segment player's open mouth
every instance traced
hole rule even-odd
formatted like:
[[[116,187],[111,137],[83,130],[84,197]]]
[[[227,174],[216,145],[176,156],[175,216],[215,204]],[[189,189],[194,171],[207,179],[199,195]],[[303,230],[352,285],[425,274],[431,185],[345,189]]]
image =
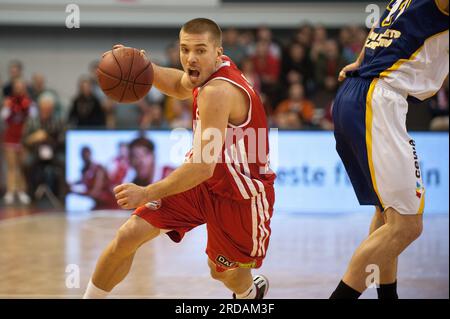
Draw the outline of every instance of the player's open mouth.
[[[198,80],[199,76],[200,76],[200,72],[198,70],[192,69],[188,69],[188,74],[191,80],[194,80],[192,81]]]

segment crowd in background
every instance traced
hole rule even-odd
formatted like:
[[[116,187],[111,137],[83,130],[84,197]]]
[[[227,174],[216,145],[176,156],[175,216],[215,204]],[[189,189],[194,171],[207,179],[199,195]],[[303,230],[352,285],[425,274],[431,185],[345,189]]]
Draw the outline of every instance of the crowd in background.
[[[0,138],[3,144],[0,153],[1,163],[6,163],[6,176],[2,176],[2,167],[0,167],[0,193],[4,193],[3,203],[9,205],[17,201],[26,206],[41,193],[39,186],[46,185],[57,198],[63,198],[66,188],[64,177],[64,146],[65,130],[73,128],[87,128],[91,127],[113,129],[136,128],[145,130],[150,129],[191,128],[191,101],[181,101],[165,96],[154,87],[145,98],[133,104],[118,104],[104,95],[97,83],[95,72],[99,61],[93,61],[88,68],[88,74],[80,78],[78,87],[70,105],[62,105],[57,92],[46,86],[45,73],[34,73],[30,80],[23,77],[24,67],[20,61],[11,61],[9,65],[9,78],[4,81],[0,98]],[[339,84],[337,80],[339,71],[346,65],[355,61],[363,47],[368,32],[363,26],[345,27],[338,30],[328,30],[321,26],[303,25],[287,37],[277,38],[271,29],[263,26],[255,30],[226,29],[223,33],[224,52],[239,66],[244,75],[259,93],[265,106],[270,126],[285,129],[329,130],[333,128],[331,117],[332,103]],[[448,108],[449,88],[448,79],[436,96],[425,102],[429,117],[427,125],[431,130],[448,130]],[[174,42],[167,48],[165,66],[180,68],[178,42]],[[7,181],[2,185],[1,180]]]

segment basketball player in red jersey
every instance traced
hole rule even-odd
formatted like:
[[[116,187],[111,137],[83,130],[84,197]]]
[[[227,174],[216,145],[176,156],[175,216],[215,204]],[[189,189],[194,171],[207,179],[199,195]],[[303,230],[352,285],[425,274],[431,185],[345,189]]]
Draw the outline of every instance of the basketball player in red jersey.
[[[263,276],[252,277],[251,269],[260,267],[266,254],[271,233],[270,224],[275,196],[273,186],[275,175],[270,169],[268,163],[268,130],[265,111],[260,99],[232,61],[224,55],[221,43],[221,31],[217,24],[210,20],[201,18],[188,21],[180,30],[180,58],[184,71],[153,65],[155,74],[154,85],[165,94],[181,99],[193,98],[193,120],[194,138],[192,150],[187,154],[185,163],[159,182],[143,187],[132,184],[121,184],[114,189],[118,203],[124,209],[136,209],[131,217],[119,230],[116,236],[103,253],[98,261],[95,271],[87,288],[84,298],[104,298],[128,273],[137,249],[143,244],[165,232],[174,242],[180,242],[186,233],[195,227],[206,223],[208,235],[206,252],[212,278],[219,280],[233,292],[233,297],[244,299],[262,299],[268,291],[268,280]]]

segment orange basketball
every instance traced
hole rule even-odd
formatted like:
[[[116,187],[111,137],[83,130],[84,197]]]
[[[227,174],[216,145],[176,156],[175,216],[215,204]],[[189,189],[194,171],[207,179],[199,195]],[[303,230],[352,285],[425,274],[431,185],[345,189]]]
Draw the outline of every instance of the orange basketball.
[[[152,86],[153,80],[153,69],[150,60],[144,55],[140,54],[140,51],[134,48],[126,47],[122,47],[111,50],[104,54],[100,62],[96,71],[99,85],[105,94],[112,99],[118,102],[127,103],[135,102],[141,99],[148,93]]]

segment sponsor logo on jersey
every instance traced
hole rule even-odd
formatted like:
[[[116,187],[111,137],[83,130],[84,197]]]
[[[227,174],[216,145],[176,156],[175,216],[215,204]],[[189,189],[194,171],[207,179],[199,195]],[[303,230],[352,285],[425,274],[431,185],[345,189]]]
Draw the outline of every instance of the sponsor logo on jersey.
[[[218,255],[216,259],[217,262],[222,265],[226,267],[227,268],[231,268],[236,266],[237,264],[236,262],[230,261],[225,257],[221,255]]]
[[[149,203],[145,204],[146,207],[153,210],[157,210],[161,207],[162,203],[161,200],[154,200],[156,201],[147,202]]]
[[[425,189],[422,184],[421,178],[421,174],[419,162],[417,154],[415,142],[414,140],[410,140],[409,143],[412,147],[413,153],[414,165],[415,177],[417,178],[416,185],[416,197],[420,199],[421,198],[423,194]]]
[[[247,263],[239,263],[239,262],[237,263],[238,267],[243,268],[255,268],[256,266],[256,262],[254,259],[254,261]]]
[[[420,184],[422,183],[416,182],[416,197],[420,199],[421,198],[424,191],[424,187]]]
[[[388,47],[392,44],[394,40],[400,38],[401,34],[401,32],[396,30],[391,29],[387,29],[382,33],[378,33],[374,31],[371,32],[368,37],[365,46],[366,48],[375,49],[378,47]]]

